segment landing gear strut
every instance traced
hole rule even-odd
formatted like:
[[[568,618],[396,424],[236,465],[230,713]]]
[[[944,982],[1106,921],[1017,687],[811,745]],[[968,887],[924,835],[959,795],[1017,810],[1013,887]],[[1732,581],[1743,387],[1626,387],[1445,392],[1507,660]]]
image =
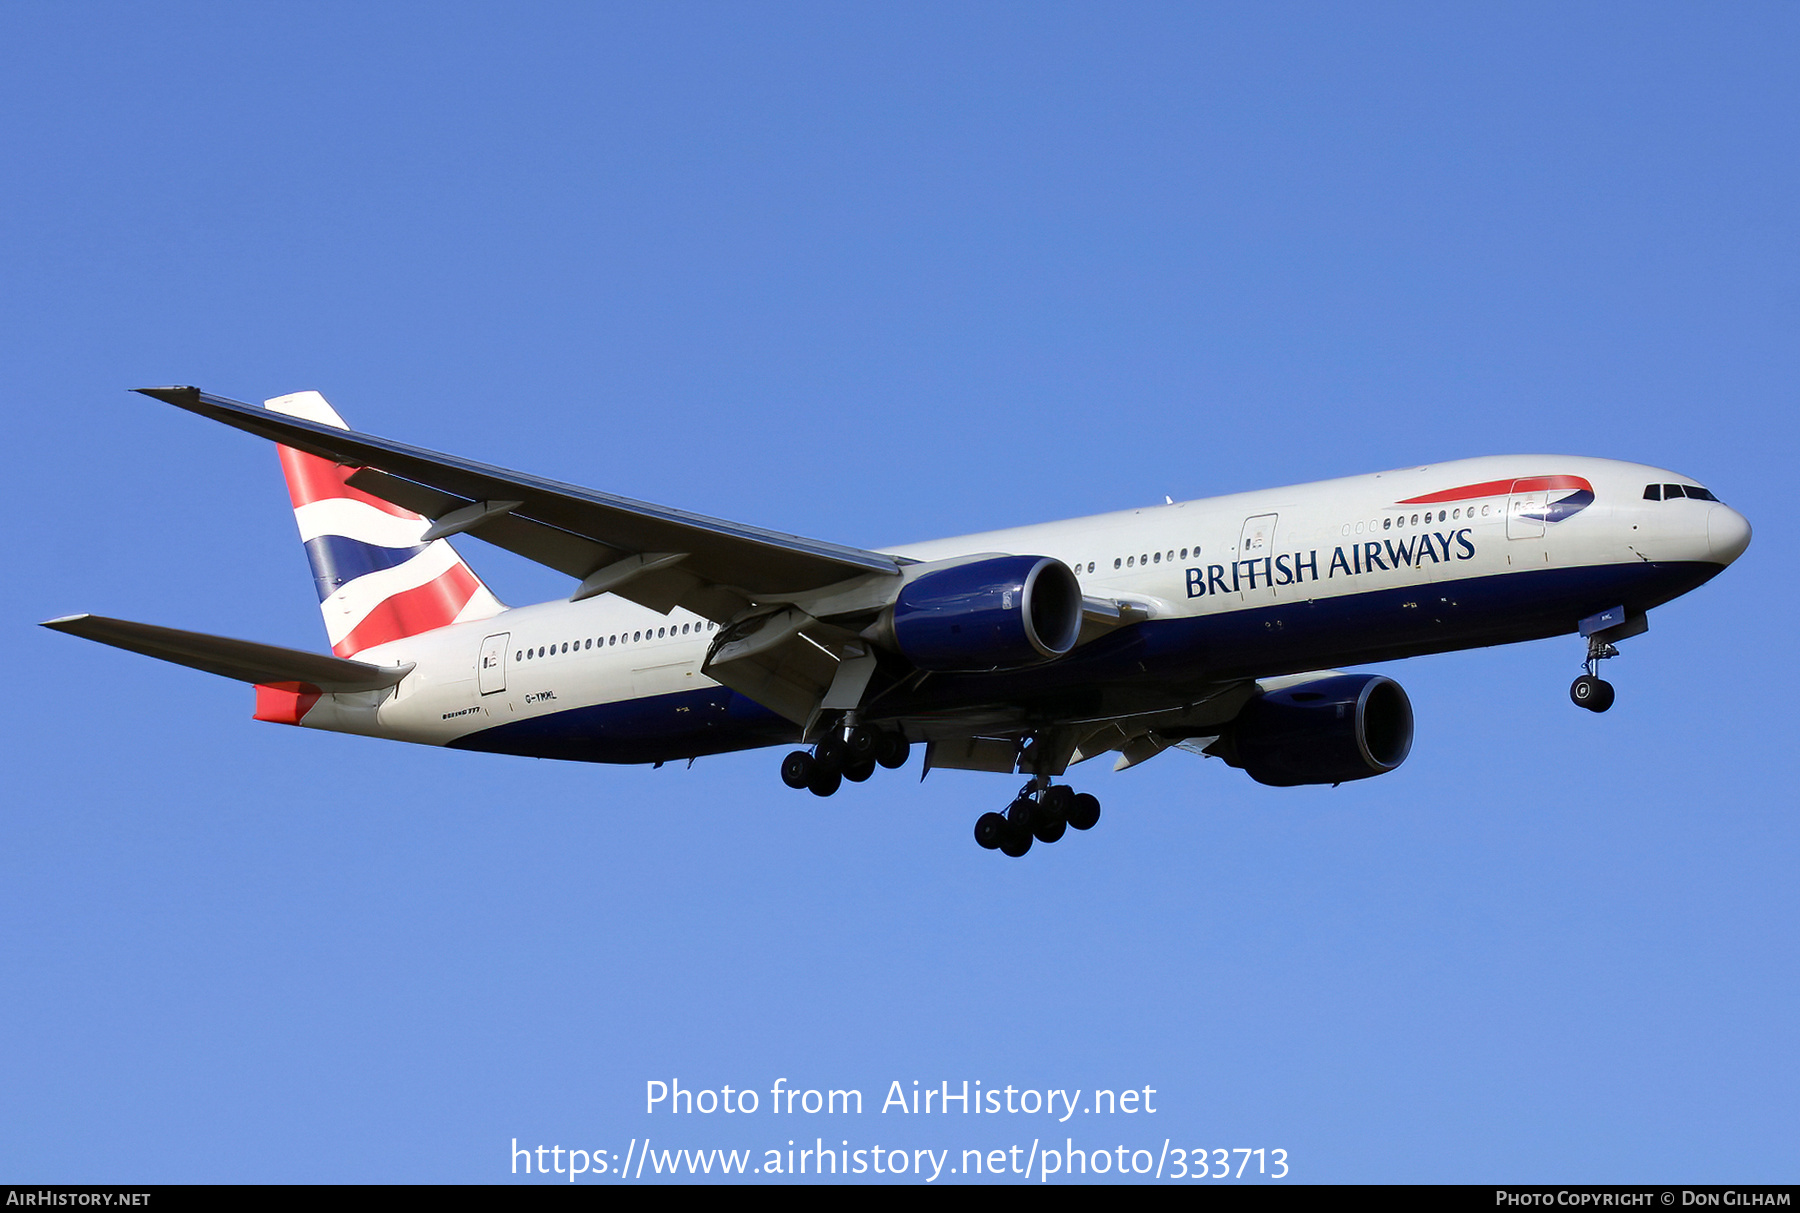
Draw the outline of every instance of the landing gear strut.
[[[1034,841],[1051,844],[1062,838],[1068,827],[1086,831],[1098,822],[1100,814],[1099,800],[1088,794],[1075,792],[1065,785],[1047,786],[1047,780],[1034,779],[1023,787],[1004,813],[992,812],[984,814],[977,820],[974,831],[975,841],[985,849],[997,849],[1010,857],[1019,858],[1028,852]]]
[[[1613,644],[1590,636],[1588,640],[1588,653],[1584,665],[1584,674],[1576,678],[1570,688],[1570,697],[1576,705],[1597,713],[1606,712],[1615,702],[1615,691],[1613,685],[1598,676],[1599,661],[1618,656],[1618,649]]]

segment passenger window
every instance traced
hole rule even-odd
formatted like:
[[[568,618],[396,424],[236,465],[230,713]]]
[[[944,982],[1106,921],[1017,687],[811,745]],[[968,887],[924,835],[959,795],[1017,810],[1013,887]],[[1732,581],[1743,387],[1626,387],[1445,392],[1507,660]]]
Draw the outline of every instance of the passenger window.
[[[1115,570],[1121,568],[1122,563],[1119,558],[1115,558],[1114,565]]]
[[[641,640],[642,632],[635,632],[631,635],[634,642]]]
[[[1392,525],[1392,518],[1383,520],[1383,530],[1391,529]]]
[[[515,651],[515,660],[523,660],[523,651]]]
[[[1135,567],[1135,557],[1127,557],[1127,567]]]
[[[1087,565],[1087,571],[1090,575],[1095,572],[1095,562],[1090,561]]]
[[[1155,553],[1154,562],[1160,564],[1162,559],[1162,555],[1161,552]]]

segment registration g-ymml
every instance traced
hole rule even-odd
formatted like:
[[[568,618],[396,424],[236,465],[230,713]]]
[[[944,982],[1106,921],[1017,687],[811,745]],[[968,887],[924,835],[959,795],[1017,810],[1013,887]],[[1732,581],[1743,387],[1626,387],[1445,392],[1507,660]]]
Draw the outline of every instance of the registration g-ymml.
[[[976,842],[1013,856],[1097,824],[1099,801],[1064,781],[1073,766],[1107,754],[1123,769],[1175,746],[1216,756],[1265,785],[1333,784],[1394,771],[1414,739],[1409,697],[1390,677],[1334,667],[1565,635],[1584,665],[1570,692],[1578,707],[1603,713],[1615,695],[1597,669],[1621,641],[1647,631],[1646,612],[1707,582],[1747,549],[1750,525],[1697,479],[1666,469],[1597,458],[1544,455],[1483,457],[959,537],[861,549],[658,506],[353,432],[315,391],[252,405],[173,386],[144,394],[276,442],[334,656],[88,615],[54,619],[45,626],[253,684],[256,719],[465,750],[602,763],[658,763],[762,746],[789,746],[778,770],[787,786],[823,797],[908,762],[1026,777],[1011,802],[975,821]],[[461,534],[566,573],[572,591],[561,601],[507,608],[447,541]]]

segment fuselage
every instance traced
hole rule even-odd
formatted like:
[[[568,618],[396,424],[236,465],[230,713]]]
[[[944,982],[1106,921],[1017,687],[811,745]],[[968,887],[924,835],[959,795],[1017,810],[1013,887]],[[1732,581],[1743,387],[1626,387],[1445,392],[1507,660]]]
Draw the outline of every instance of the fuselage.
[[[1570,456],[1496,456],[1184,502],[880,549],[909,560],[934,561],[981,552],[1054,556],[1075,571],[1085,595],[1135,602],[1147,617],[1084,643],[1067,656],[1020,670],[911,680],[871,706],[871,715],[912,721],[1047,718],[1159,710],[1222,680],[1256,678],[1574,633],[1583,619],[1620,606],[1634,617],[1707,581],[1742,552],[1750,539],[1747,521],[1689,477],[1641,464]],[[416,667],[394,690],[326,696],[305,716],[304,725],[429,744],[585,761],[654,762],[794,741],[800,727],[706,677],[701,669],[716,626],[683,609],[664,615],[610,595],[520,607],[364,650],[359,661]]]

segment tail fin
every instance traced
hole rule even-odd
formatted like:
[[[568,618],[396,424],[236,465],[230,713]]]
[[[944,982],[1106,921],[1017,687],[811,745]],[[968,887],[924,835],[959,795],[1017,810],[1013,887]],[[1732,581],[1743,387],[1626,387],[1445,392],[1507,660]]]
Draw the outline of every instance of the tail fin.
[[[301,535],[313,572],[329,639],[337,656],[346,658],[364,649],[459,622],[489,618],[505,608],[445,540],[424,541],[427,519],[347,485],[345,480],[357,470],[281,445],[278,450]],[[309,390],[267,400],[264,406],[273,411],[340,428],[349,428],[320,394]]]

